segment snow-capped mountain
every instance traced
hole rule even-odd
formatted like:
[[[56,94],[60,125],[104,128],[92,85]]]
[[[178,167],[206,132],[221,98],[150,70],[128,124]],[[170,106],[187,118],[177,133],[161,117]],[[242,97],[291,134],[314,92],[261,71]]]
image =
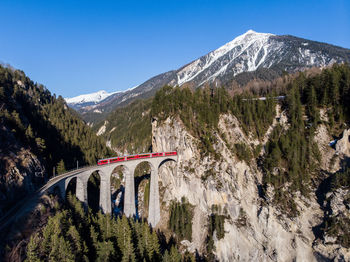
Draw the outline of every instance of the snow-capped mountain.
[[[232,79],[236,75],[247,72],[252,72],[263,68],[275,71],[277,74],[283,71],[292,72],[312,67],[324,67],[336,63],[350,61],[350,50],[342,48],[290,36],[279,36],[267,33],[258,33],[250,29],[244,34],[237,37],[230,42],[185,66],[176,72],[176,79],[172,82],[180,86],[187,82],[193,82],[196,87],[206,83],[218,80]]]
[[[240,84],[244,84],[253,77],[257,78],[270,79],[280,76],[284,72],[292,72],[301,71],[313,67],[325,67],[335,63],[350,62],[350,50],[343,48],[323,43],[308,40],[287,35],[280,36],[268,33],[260,33],[250,30],[245,33],[237,37],[228,43],[213,51],[178,69],[158,75],[148,80],[135,88],[114,94],[109,96],[92,106],[88,106],[79,104],[80,112],[91,117],[88,113],[95,112],[103,112],[107,113],[118,107],[129,103],[137,98],[146,98],[151,96],[160,88],[165,85],[180,86],[187,84],[194,87],[199,87],[205,84],[217,83],[224,85],[234,80]],[[66,101],[71,105],[70,99]],[[76,108],[78,103],[73,104]],[[80,100],[75,98],[73,101]]]
[[[244,34],[237,37],[232,41],[219,48],[196,60],[178,71],[176,75],[177,79],[176,83],[180,85],[199,78],[202,84],[208,81],[213,80],[217,77],[224,74],[231,69],[233,76],[243,72],[252,71],[256,70],[261,65],[263,65],[267,58],[267,55],[281,48],[282,43],[269,43],[269,38],[274,35],[266,33],[257,33],[251,30],[249,30]],[[270,67],[269,63],[265,66]]]
[[[67,103],[69,105],[73,107],[79,108],[81,107],[88,106],[99,103],[100,102],[106,98],[114,94],[119,93],[120,93],[120,91],[109,93],[104,90],[100,90],[100,91],[93,93],[80,95],[75,97],[69,98],[65,98],[65,100]]]

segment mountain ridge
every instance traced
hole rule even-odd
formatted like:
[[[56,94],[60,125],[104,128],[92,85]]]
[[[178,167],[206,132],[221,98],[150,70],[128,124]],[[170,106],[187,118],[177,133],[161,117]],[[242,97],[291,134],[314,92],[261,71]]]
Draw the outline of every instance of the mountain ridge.
[[[350,62],[350,50],[341,47],[288,35],[276,35],[269,33],[259,33],[249,29],[246,33],[238,36],[231,41],[183,66],[178,69],[159,74],[149,79],[135,88],[117,93],[107,97],[99,102],[92,105],[78,105],[67,104],[74,108],[78,107],[78,111],[86,121],[97,122],[93,119],[102,120],[104,113],[108,113],[116,108],[125,105],[138,98],[148,98],[155,94],[156,91],[165,85],[180,86],[187,84],[193,87],[200,87],[207,84],[224,85],[228,85],[236,79],[240,85],[245,83],[238,76],[245,73],[261,71],[260,75],[264,78],[273,78],[281,75],[285,72],[292,73],[314,67],[319,67],[323,68],[336,63]]]

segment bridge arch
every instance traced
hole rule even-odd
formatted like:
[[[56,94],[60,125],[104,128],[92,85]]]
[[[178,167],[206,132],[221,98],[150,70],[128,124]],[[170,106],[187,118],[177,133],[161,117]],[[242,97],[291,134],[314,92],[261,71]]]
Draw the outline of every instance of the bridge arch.
[[[65,200],[65,196],[64,187],[63,188],[61,184],[56,184],[56,186],[55,184],[51,190],[51,194],[52,193],[57,196],[63,201]]]
[[[151,162],[147,160],[143,160],[138,163],[135,168],[134,174],[135,184],[135,193],[136,191],[135,197],[136,201],[135,205],[136,211],[136,216],[139,217],[148,218],[148,213],[150,193],[150,184],[151,174],[155,172],[156,168],[156,166]]]
[[[169,162],[176,162],[174,163],[178,162],[173,158],[167,158],[163,160],[159,163],[157,169],[158,167],[158,169],[166,163]]]
[[[101,187],[100,189],[101,181],[101,177],[100,170],[94,170],[94,171],[89,174],[91,175],[88,175],[87,184],[87,204],[89,208],[96,212],[99,210],[100,204],[100,195]]]
[[[68,178],[66,179],[65,184],[65,195],[67,199],[68,195],[69,194],[76,195],[77,179],[77,178],[78,177],[74,176],[70,178]]]
[[[113,167],[113,168],[110,172],[110,186],[111,208],[112,214],[117,215],[121,214],[123,210],[124,206],[125,188],[125,183],[126,175],[130,175],[130,170],[125,164],[121,163],[119,164]]]

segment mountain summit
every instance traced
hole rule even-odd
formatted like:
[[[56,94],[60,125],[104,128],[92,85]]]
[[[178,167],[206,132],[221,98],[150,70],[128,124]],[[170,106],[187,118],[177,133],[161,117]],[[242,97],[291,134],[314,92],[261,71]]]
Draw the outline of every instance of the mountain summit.
[[[284,35],[280,36],[268,33],[259,33],[249,29],[247,32],[237,37],[226,44],[178,69],[158,75],[150,79],[133,89],[111,94],[91,107],[86,104],[71,103],[77,99],[66,99],[69,105],[79,108],[79,112],[84,114],[95,111],[107,113],[118,107],[129,103],[137,98],[144,98],[152,96],[158,89],[165,85],[180,86],[186,84],[196,87],[215,82],[217,84],[224,85],[231,82],[235,79],[238,83],[242,84],[251,78],[250,74],[256,74],[252,76],[267,79],[271,79],[280,76],[283,72],[287,72],[291,73],[313,67],[325,67],[335,63],[339,63],[350,62],[350,50],[332,45],[304,39],[288,35]],[[89,119],[93,119],[90,114]],[[249,74],[244,77],[244,74]]]
[[[312,67],[324,67],[336,63],[346,62],[350,60],[350,50],[326,44],[303,39],[291,36],[279,36],[267,33],[258,33],[252,30],[248,30],[247,32],[219,48],[205,55],[176,71],[176,78],[174,84],[181,85],[190,81],[199,86],[215,80],[226,81],[231,79],[237,75],[246,72],[252,72],[263,68],[272,70],[279,75],[282,71],[293,72]]]
[[[249,30],[245,33],[235,38],[235,39],[219,48],[196,60],[181,69],[177,73],[177,84],[181,85],[187,82],[194,80],[200,85],[208,81],[214,80],[217,77],[224,74],[229,71],[234,75],[244,72],[256,70],[259,66],[264,65],[267,55],[278,49],[281,45],[276,43],[272,44],[269,42],[269,38],[275,35],[266,33],[258,33],[252,30]],[[268,68],[269,65],[265,64]]]

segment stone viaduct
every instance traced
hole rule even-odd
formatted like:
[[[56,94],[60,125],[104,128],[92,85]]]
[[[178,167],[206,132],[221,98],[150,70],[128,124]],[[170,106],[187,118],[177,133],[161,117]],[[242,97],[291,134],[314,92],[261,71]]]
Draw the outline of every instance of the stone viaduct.
[[[111,190],[110,186],[111,176],[115,168],[122,165],[124,168],[125,185],[124,202],[124,214],[129,217],[136,215],[135,196],[134,173],[136,166],[142,162],[148,162],[151,168],[150,191],[149,203],[148,222],[153,226],[157,225],[160,219],[160,206],[159,199],[158,176],[158,170],[165,162],[172,161],[177,162],[177,155],[172,156],[165,156],[131,160],[98,166],[86,167],[69,172],[56,177],[50,180],[43,191],[51,191],[58,187],[61,195],[64,200],[67,188],[70,181],[74,178],[76,178],[76,196],[86,207],[88,204],[88,181],[92,173],[97,171],[100,177],[100,191],[99,206],[103,213],[111,213]]]

